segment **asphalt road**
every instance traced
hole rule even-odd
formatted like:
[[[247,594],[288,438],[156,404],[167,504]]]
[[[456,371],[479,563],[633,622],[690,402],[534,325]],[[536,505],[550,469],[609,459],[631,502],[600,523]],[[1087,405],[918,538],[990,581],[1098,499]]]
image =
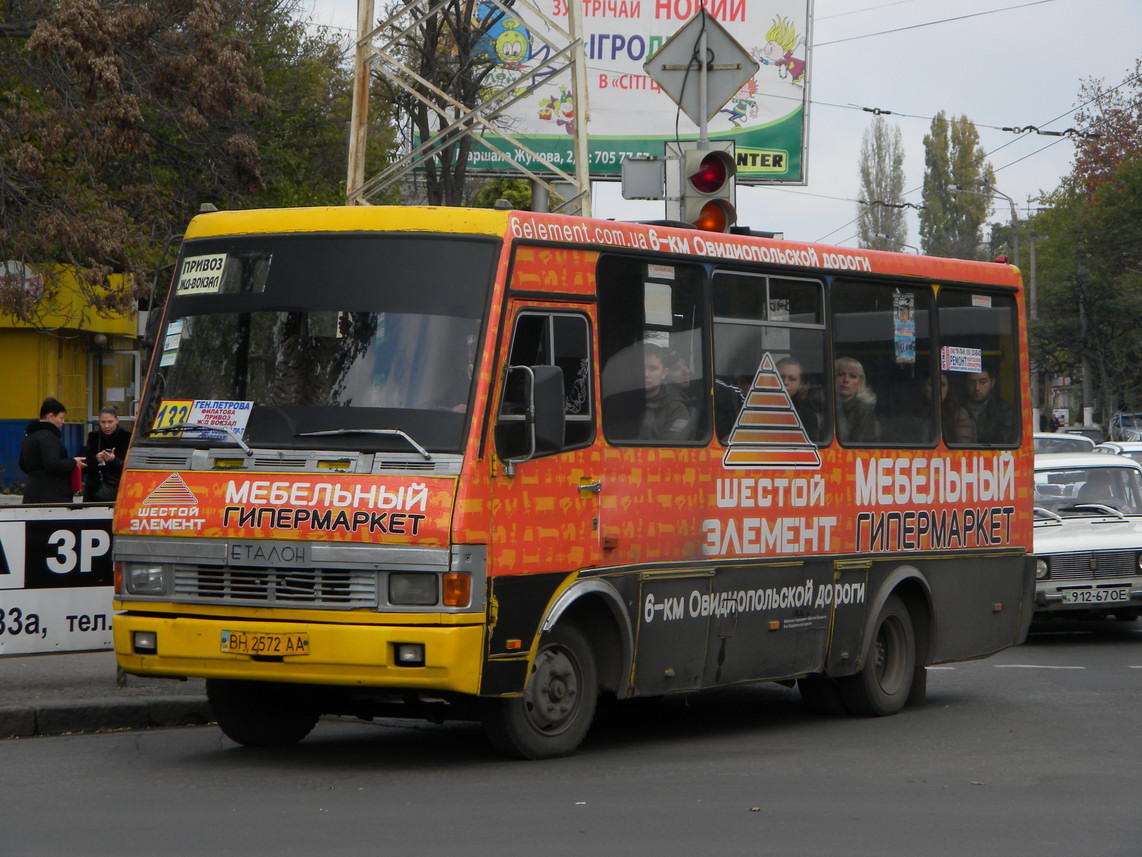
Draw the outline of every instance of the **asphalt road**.
[[[499,855],[874,855],[886,857],[959,855],[1133,857],[1142,851],[1141,775],[1137,725],[1142,704],[1142,623],[1036,629],[1029,644],[982,661],[933,670],[927,706],[881,720],[813,716],[801,708],[795,690],[764,686],[620,707],[604,714],[577,757],[545,762],[506,762],[494,756],[475,726],[323,721],[306,742],[286,752],[238,748],[211,726],[0,741],[0,855],[243,855]]]

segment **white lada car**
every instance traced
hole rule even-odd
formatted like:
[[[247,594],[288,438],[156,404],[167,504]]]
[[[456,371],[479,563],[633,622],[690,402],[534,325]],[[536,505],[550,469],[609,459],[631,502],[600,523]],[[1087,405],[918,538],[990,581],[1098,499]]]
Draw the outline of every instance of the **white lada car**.
[[[1111,615],[1120,620],[1135,620],[1142,612],[1142,465],[1122,455],[1090,453],[1061,453],[1035,455],[1034,495],[1035,509],[1034,551],[1036,558],[1036,614],[1040,617]]]

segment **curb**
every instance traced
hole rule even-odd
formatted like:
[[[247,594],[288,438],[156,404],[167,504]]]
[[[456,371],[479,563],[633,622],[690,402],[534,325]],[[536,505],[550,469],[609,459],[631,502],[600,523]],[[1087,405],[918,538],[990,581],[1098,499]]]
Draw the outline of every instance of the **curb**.
[[[35,705],[18,705],[0,706],[0,739],[163,727],[202,725],[214,722],[205,697],[154,697],[146,700],[133,700],[97,699],[79,703],[64,702]]]

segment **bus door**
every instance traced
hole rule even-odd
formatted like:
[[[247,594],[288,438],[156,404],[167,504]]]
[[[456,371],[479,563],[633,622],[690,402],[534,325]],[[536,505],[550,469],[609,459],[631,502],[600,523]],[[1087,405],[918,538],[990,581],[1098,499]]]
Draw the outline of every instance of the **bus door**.
[[[516,303],[511,308],[511,340],[507,350],[509,367],[557,367],[563,371],[564,427],[562,449],[544,452],[512,468],[501,465],[492,484],[492,567],[501,575],[560,573],[596,566],[600,563],[601,545],[599,519],[601,483],[600,457],[595,449],[595,394],[592,380],[591,321],[587,313],[566,307],[548,308]],[[515,372],[505,381],[496,426],[496,445],[501,461],[509,451],[525,448],[522,396],[524,386],[514,382]]]

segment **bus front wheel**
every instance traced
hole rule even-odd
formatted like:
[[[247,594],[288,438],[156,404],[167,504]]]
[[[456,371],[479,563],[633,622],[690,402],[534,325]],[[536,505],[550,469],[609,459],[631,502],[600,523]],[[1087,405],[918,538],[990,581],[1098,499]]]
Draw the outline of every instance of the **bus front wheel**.
[[[320,713],[307,699],[304,691],[291,686],[271,683],[213,679],[207,679],[206,692],[214,718],[226,736],[240,744],[253,747],[278,747],[292,745],[306,737],[316,724]]]
[[[587,734],[597,706],[598,684],[594,655],[589,641],[577,626],[565,623],[557,626],[543,636],[522,696],[509,698],[486,700],[483,719],[484,730],[492,743],[503,754],[517,758],[538,759],[565,756],[574,752]]]
[[[839,679],[837,685],[843,702],[851,713],[862,716],[882,716],[897,713],[907,703],[912,686],[916,660],[916,647],[914,630],[909,611],[903,600],[894,594],[886,600],[873,627],[873,638],[868,657],[861,671],[857,674]]]

